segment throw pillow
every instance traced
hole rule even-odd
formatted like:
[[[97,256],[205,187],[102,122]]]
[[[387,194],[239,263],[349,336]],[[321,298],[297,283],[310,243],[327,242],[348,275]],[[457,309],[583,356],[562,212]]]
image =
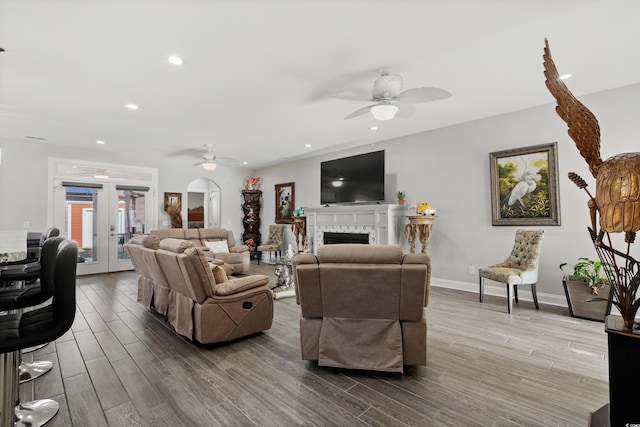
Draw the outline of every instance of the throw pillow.
[[[234,273],[234,267],[231,265],[227,263],[224,263],[219,266],[225,271],[225,272],[228,278],[230,276]]]
[[[220,266],[217,265],[213,267],[212,266],[211,270],[213,274],[216,284],[224,283],[224,282],[228,281],[228,277],[224,269]]]
[[[216,253],[229,253],[229,249],[228,247],[227,240],[222,240],[220,241],[208,241],[204,242],[211,252]]]
[[[162,249],[178,253],[183,253],[186,249],[190,248],[195,247],[194,243],[190,241],[182,239],[166,238],[161,240],[160,239],[159,248]]]

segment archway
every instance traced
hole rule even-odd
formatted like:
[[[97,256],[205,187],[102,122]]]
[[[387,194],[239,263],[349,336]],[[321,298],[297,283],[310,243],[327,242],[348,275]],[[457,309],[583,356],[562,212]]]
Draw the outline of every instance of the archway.
[[[221,222],[220,215],[221,203],[220,197],[221,191],[219,186],[212,180],[205,178],[198,178],[191,182],[187,187],[187,228],[221,228]]]

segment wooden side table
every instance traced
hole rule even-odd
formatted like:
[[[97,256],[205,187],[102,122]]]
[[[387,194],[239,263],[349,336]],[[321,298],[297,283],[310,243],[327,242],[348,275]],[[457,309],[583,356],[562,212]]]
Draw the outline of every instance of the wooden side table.
[[[411,215],[413,216],[407,216],[409,223],[405,226],[404,233],[410,245],[410,253],[415,253],[415,242],[416,234],[417,232],[422,248],[421,252],[426,254],[430,237],[432,225],[435,219],[435,216]]]
[[[301,215],[302,216],[292,216],[292,230],[296,239],[296,245],[298,252],[300,249],[300,241],[302,244],[303,251],[306,244],[306,217]]]

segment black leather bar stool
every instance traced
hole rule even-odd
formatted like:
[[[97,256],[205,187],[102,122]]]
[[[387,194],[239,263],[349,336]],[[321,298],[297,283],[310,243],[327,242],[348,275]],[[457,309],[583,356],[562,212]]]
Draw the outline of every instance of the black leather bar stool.
[[[64,240],[58,245],[52,269],[45,263],[41,272],[41,280],[46,276],[45,283],[53,283],[53,297],[50,304],[30,311],[0,316],[0,426],[24,426],[34,427],[43,425],[59,411],[59,404],[50,398],[17,404],[19,393],[18,366],[20,358],[20,349],[53,341],[69,330],[75,317],[76,307],[76,296],[75,291],[78,248],[76,242],[69,240]]]
[[[43,303],[53,296],[53,292],[52,273],[48,274],[41,274],[41,271],[50,270],[52,271],[59,244],[64,240],[62,237],[53,237],[48,239],[43,243],[37,269],[38,273],[38,277],[42,276],[39,282],[34,285],[0,291],[0,311],[13,310],[19,310],[25,307],[31,307]],[[21,362],[19,368],[20,382],[23,383],[34,379],[42,375],[51,370],[53,365],[50,361],[38,361],[29,363]],[[15,277],[19,280],[24,280],[16,274]],[[26,266],[34,263],[24,265]]]

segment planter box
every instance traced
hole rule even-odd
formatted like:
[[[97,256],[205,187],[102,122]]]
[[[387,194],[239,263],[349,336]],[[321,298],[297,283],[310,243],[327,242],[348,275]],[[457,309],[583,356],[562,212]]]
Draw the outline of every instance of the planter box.
[[[563,276],[563,285],[571,317],[604,322],[606,316],[611,312],[611,301],[602,301],[586,302],[595,297],[599,297],[609,299],[611,298],[611,285],[606,285],[600,289],[597,296],[593,295],[591,288],[583,281],[574,280],[571,276]]]

